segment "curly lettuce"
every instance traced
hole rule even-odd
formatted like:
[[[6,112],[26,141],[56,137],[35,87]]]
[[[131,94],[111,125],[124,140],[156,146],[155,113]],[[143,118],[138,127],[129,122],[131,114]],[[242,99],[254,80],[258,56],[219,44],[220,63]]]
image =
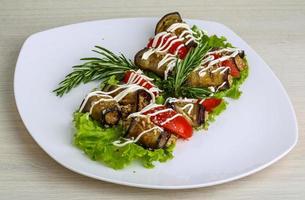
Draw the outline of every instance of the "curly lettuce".
[[[173,158],[172,151],[173,153],[174,146],[171,146],[165,149],[149,150],[142,147],[138,145],[133,143],[120,147],[114,146],[112,142],[120,138],[123,131],[122,127],[120,126],[108,128],[103,128],[95,121],[90,118],[88,113],[75,112],[73,121],[76,129],[73,141],[76,146],[80,149],[88,156],[93,160],[100,162],[111,168],[116,169],[121,169],[127,166],[132,162],[136,160],[140,162],[144,167],[149,168],[154,168],[154,162],[164,162],[168,160]]]

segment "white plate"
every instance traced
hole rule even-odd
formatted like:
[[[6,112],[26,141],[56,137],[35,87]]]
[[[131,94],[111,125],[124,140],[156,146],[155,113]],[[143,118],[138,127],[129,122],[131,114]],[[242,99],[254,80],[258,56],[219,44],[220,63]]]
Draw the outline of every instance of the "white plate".
[[[223,25],[213,22],[194,20],[186,20],[191,24],[195,24],[213,34],[224,35],[236,46],[245,50],[250,66],[250,76],[242,87],[244,93],[238,101],[231,101],[228,108],[210,127],[207,133],[198,132],[188,141],[179,141],[174,152],[174,159],[166,163],[159,164],[153,169],[146,169],[136,163],[123,170],[116,171],[96,162],[92,161],[71,144],[73,134],[72,123],[72,114],[81,102],[83,97],[98,83],[92,83],[78,87],[62,98],[57,97],[51,92],[70,70],[73,65],[80,63],[79,58],[96,55],[90,51],[96,45],[101,45],[115,52],[121,52],[131,58],[145,45],[149,37],[153,35],[157,18],[139,18],[135,19],[118,19],[88,22],[56,28],[35,34],[29,37],[24,44],[20,53],[16,67],[14,84],[15,96],[19,112],[29,132],[35,140],[51,157],[64,166],[78,173],[101,180],[126,185],[147,188],[175,189],[203,187],[231,181],[248,175],[267,167],[287,154],[296,144],[298,135],[296,118],[290,101],[282,85],[267,65],[252,48],[231,30]]]

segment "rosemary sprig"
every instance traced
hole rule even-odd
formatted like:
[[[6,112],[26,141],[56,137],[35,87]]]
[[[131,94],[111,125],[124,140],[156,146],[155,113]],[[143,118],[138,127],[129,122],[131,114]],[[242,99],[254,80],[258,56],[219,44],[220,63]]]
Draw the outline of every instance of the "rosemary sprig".
[[[175,69],[175,73],[174,81],[173,86],[174,84],[174,90],[175,96],[180,97],[178,96],[182,95],[182,89],[184,84],[185,86],[185,82],[190,73],[197,67],[199,66],[203,59],[207,51],[209,50],[207,37],[202,36],[200,40],[197,47],[191,50],[187,55],[185,59],[181,61],[176,63]],[[193,90],[193,92],[200,91],[198,90]]]
[[[58,96],[62,96],[69,91],[77,86],[82,83],[87,83],[91,81],[99,80],[104,82],[113,75],[122,76],[125,72],[125,71],[133,69],[137,69],[137,67],[128,59],[122,54],[116,55],[112,52],[104,48],[99,46],[95,46],[96,49],[92,51],[100,54],[101,58],[95,57],[86,58],[80,59],[87,62],[80,65],[73,66],[73,71],[67,75],[66,75],[64,80],[59,83],[59,87],[53,91]]]
[[[196,87],[187,86],[183,86],[185,87],[182,87],[181,92],[181,96],[183,96],[191,98],[198,98],[202,99],[207,97],[208,96],[212,93],[209,89]]]

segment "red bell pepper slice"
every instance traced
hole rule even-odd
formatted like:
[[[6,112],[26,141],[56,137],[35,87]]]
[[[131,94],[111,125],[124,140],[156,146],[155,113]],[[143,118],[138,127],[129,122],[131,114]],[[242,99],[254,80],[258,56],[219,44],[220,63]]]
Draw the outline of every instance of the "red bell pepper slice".
[[[204,107],[207,112],[210,112],[219,105],[222,101],[222,99],[214,98],[208,98],[206,99],[201,103]],[[199,100],[200,103],[203,100]]]
[[[183,138],[186,139],[192,136],[193,131],[192,127],[189,123],[183,116],[179,115],[177,116],[178,113],[174,110],[172,109],[165,112],[162,112],[155,115],[152,113],[163,110],[168,109],[168,108],[162,105],[157,107],[156,107],[149,110],[143,113],[144,114],[151,114],[150,117],[153,123],[163,128],[167,131],[178,136]],[[171,120],[167,120],[170,119],[171,117]]]
[[[177,53],[180,59],[184,59],[186,56],[189,50],[184,44],[182,47],[180,47]],[[174,43],[173,43],[169,49],[168,53],[175,54],[176,52],[178,47],[183,43],[179,41],[178,41]],[[157,42],[156,47],[160,47],[158,46],[165,44],[167,41],[171,36],[167,36],[165,37],[160,37]],[[152,38],[148,41],[147,48],[151,48],[154,39]],[[168,45],[172,42],[169,42],[164,48],[164,49],[168,47]],[[161,42],[162,38],[163,38],[162,44]],[[175,37],[174,39],[176,39]]]
[[[240,73],[233,59],[231,57],[230,59],[220,62],[220,66],[227,67],[231,68],[230,69],[230,73],[232,76],[237,78],[240,77]],[[223,56],[220,54],[212,54],[214,57],[214,59],[218,59],[219,58]]]
[[[240,77],[240,73],[233,59],[232,58],[227,60],[226,60],[222,62],[221,61],[221,66],[229,67],[230,69],[230,73],[232,76],[237,78]]]
[[[123,82],[128,83],[129,79],[130,81],[131,75],[132,75],[136,76],[134,80],[136,80],[137,84],[149,90],[150,89],[156,86],[150,82],[151,81],[145,79],[142,75],[134,71],[127,71],[124,76],[123,81]],[[158,95],[158,92],[153,91],[155,92],[152,93],[156,96]],[[141,81],[138,80],[142,79],[141,80]]]

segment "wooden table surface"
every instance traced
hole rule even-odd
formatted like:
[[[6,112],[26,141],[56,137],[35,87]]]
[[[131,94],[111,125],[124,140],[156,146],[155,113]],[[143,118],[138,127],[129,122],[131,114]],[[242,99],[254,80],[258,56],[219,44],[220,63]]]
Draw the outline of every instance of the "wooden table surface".
[[[91,1],[68,1],[0,0],[0,199],[129,199],[224,199],[305,199],[305,143],[304,139],[305,125],[305,49],[305,0],[295,1],[242,1],[228,1],[224,0],[202,1],[198,0],[188,1],[184,0],[178,1],[118,1],[108,2],[99,0]],[[13,91],[13,78],[16,61],[20,49],[25,39],[30,35],[36,32],[63,25],[91,20],[126,17],[161,16],[167,12],[178,10],[184,17],[216,21],[220,22],[230,27],[255,49],[271,67],[286,88],[296,111],[299,127],[299,141],[296,147],[284,158],[267,169],[245,178],[221,185],[206,188],[176,191],[140,189],[112,184],[85,177],[72,172],[58,164],[45,153],[34,141],[25,128],[16,109]]]

